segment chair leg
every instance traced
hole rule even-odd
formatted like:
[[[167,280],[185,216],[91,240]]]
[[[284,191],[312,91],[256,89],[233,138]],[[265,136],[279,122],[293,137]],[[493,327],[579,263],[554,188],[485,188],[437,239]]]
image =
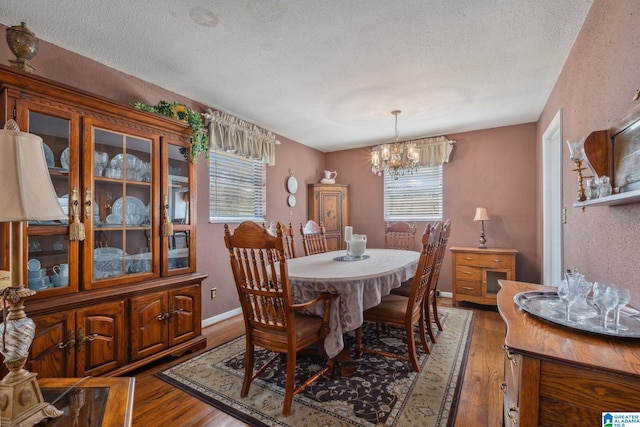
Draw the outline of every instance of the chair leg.
[[[437,326],[440,331],[443,331],[443,328],[439,320],[439,317],[437,307],[437,302],[435,298],[434,299],[432,302],[432,309],[434,320]]]
[[[294,393],[295,378],[296,364],[296,351],[292,351],[287,354],[286,378],[285,383],[285,391],[283,411],[282,414],[287,417],[290,414],[292,405],[292,400]]]
[[[408,353],[408,357],[415,372],[420,372],[420,369],[417,356],[415,344],[415,337],[413,327],[414,325],[407,324],[405,328],[406,337],[407,341]],[[423,340],[423,338],[420,339]]]
[[[356,358],[361,358],[363,353],[362,344],[362,326],[358,328],[355,330],[356,340],[355,350]]]
[[[434,334],[432,326],[431,321],[430,307],[429,302],[425,301],[423,304],[423,314],[424,322],[422,323],[426,323],[427,331],[431,340],[431,342],[435,344],[436,342],[435,334]]]
[[[241,397],[245,398],[248,394],[250,386],[252,381],[254,364],[254,347],[252,343],[247,342],[246,346],[245,355],[245,366],[244,377],[241,392]]]
[[[426,354],[430,354],[430,350],[426,339],[425,328],[425,323],[424,319],[420,319],[419,324],[419,330],[421,342],[424,350]]]

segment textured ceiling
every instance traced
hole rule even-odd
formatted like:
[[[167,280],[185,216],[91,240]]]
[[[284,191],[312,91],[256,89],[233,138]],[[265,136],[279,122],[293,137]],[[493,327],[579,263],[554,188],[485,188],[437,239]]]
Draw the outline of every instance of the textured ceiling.
[[[364,146],[393,139],[395,122],[390,110],[402,110],[397,122],[401,139],[448,134],[536,121],[555,82],[593,0],[219,0],[215,1],[49,0],[1,0],[0,23],[11,27],[23,21],[39,38],[209,106],[233,114],[290,139],[326,152]]]

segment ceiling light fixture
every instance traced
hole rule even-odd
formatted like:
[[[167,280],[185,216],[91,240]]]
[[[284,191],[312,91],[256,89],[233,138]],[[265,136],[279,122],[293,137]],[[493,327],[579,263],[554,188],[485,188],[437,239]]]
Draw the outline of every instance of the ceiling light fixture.
[[[391,174],[395,180],[407,173],[412,174],[418,167],[420,156],[415,144],[411,142],[399,142],[399,136],[397,123],[400,110],[394,110],[390,113],[395,116],[395,134],[393,143],[382,144],[373,148],[371,160],[372,164],[372,172],[382,176],[382,171],[386,174]]]

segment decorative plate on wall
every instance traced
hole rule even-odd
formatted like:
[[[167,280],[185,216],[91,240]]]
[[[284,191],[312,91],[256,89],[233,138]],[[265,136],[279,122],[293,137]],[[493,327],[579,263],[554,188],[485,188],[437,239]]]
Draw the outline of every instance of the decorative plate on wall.
[[[286,183],[287,189],[289,193],[294,194],[296,193],[298,188],[298,184],[296,178],[293,176],[289,176]]]
[[[294,207],[296,204],[296,199],[294,195],[289,195],[287,201],[288,206],[290,207]]]

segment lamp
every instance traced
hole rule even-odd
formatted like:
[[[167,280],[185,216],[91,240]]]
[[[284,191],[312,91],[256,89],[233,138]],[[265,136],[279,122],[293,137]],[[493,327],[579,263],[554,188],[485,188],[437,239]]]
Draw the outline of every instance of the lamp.
[[[591,178],[592,176],[582,176],[582,170],[587,169],[582,166],[583,161],[587,159],[584,150],[585,138],[578,140],[567,140],[570,152],[570,159],[575,163],[575,167],[574,171],[576,171],[578,175],[578,182],[577,201],[581,202],[586,200],[585,191],[583,183],[583,178]]]
[[[399,110],[394,110],[390,113],[395,116],[395,131],[394,142],[377,146],[372,149],[372,172],[381,176],[382,172],[391,174],[396,179],[407,172],[412,173],[417,170],[420,157],[419,153],[414,143],[408,142],[399,142],[399,136],[397,124],[398,120],[398,115],[402,112]]]
[[[4,322],[0,326],[1,343],[0,350],[5,358],[4,362],[10,372],[0,382],[0,426],[31,426],[46,418],[59,416],[63,413],[44,401],[36,378],[37,374],[27,371],[24,367],[35,332],[35,323],[24,313],[24,299],[36,293],[23,285],[23,254],[22,221],[33,220],[67,219],[59,203],[47,169],[41,137],[20,131],[15,121],[9,119],[4,130],[0,130],[0,199],[4,205],[0,212],[0,222],[10,222],[10,241],[9,248],[11,277],[10,285],[1,290]]]
[[[482,249],[486,249],[488,247],[484,244],[486,243],[484,225],[484,221],[489,221],[490,219],[488,216],[487,208],[481,207],[477,207],[473,221],[481,221],[482,227],[479,242],[478,248]]]

